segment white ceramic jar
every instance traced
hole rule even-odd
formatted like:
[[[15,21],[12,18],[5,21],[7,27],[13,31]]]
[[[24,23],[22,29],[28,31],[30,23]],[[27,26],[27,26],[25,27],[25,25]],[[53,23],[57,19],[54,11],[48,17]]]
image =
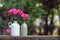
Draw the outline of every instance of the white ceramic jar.
[[[20,26],[17,22],[17,21],[12,22],[14,23],[9,22],[8,24],[10,28],[11,30],[11,36],[20,36]],[[10,24],[11,25],[9,25],[9,24]]]
[[[21,36],[27,36],[28,32],[27,34],[28,30],[27,25],[25,22],[21,25]]]

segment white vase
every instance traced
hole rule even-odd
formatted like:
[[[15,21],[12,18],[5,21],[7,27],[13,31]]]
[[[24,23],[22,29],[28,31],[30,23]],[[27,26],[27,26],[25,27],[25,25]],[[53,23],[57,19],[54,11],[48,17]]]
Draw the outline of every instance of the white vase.
[[[27,30],[28,32],[27,26],[28,25],[24,22],[21,26],[21,36],[27,36]]]
[[[11,36],[20,36],[20,26],[17,22],[17,21],[12,22],[14,23],[9,22],[8,24],[11,30]],[[12,25],[9,25],[10,24]]]

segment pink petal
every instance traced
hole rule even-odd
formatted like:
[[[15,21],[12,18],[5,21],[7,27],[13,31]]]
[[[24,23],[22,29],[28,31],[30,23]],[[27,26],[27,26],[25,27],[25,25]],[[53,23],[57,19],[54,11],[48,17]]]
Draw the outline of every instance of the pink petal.
[[[27,20],[29,17],[29,15],[27,14],[22,14],[21,16],[23,20]]]
[[[18,9],[18,15],[20,16],[25,13],[23,11]]]
[[[16,15],[18,11],[17,10],[16,8],[11,8],[13,9],[8,10],[8,15]]]
[[[10,29],[6,29],[6,33],[9,34],[10,33]]]
[[[12,10],[12,14],[15,15],[17,15],[17,11],[18,13],[17,9],[13,8]]]
[[[8,10],[8,15],[11,15],[12,14],[12,10]]]

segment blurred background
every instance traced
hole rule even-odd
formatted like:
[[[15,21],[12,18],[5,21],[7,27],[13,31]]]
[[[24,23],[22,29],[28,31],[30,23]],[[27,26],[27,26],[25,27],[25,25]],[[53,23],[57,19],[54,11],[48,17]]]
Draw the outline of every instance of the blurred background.
[[[12,8],[20,9],[24,11],[25,13],[29,14],[29,18],[30,19],[26,20],[26,22],[28,26],[28,35],[60,35],[60,0],[0,0],[0,35],[6,35],[5,30],[9,28],[8,26],[8,22],[11,21],[13,21],[12,18],[7,15],[7,11]],[[22,21],[18,16],[17,20],[20,25],[23,23],[23,19]]]

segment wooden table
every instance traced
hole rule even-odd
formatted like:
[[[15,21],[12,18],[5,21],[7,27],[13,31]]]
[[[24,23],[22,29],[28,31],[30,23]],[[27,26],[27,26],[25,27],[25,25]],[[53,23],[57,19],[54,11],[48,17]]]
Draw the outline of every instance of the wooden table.
[[[60,40],[60,36],[55,36],[49,35],[37,36],[39,35],[28,36],[24,36],[14,37],[6,35],[0,35],[0,40]]]

